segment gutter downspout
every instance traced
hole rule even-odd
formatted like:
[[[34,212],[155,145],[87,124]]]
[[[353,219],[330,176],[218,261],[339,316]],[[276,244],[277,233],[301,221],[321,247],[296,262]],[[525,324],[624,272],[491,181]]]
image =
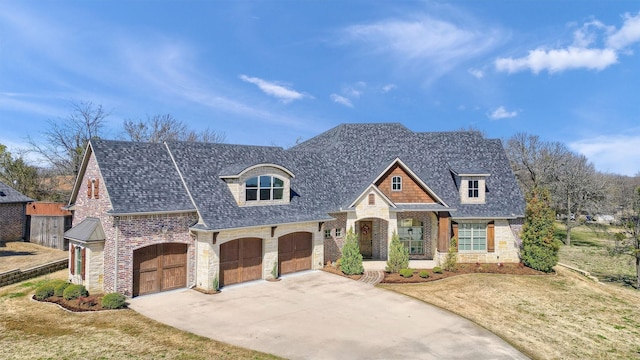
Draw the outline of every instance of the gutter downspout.
[[[118,254],[119,230],[118,225],[119,217],[115,216],[114,218],[115,228],[115,244],[114,249],[115,247],[115,253],[114,257],[115,261],[114,272],[115,277],[114,278],[114,292],[118,292],[117,288],[118,278]]]

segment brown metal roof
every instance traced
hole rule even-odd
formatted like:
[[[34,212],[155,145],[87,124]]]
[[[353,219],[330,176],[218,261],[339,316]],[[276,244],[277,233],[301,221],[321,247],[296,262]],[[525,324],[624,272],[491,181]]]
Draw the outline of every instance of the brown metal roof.
[[[26,209],[26,214],[29,215],[52,216],[68,216],[72,215],[71,211],[62,209],[66,204],[62,203],[42,202],[32,202],[27,204]]]

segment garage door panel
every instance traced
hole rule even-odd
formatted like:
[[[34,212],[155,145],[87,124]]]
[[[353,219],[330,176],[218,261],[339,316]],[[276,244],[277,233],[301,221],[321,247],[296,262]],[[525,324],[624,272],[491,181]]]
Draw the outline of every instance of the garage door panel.
[[[256,238],[242,238],[225,243],[220,245],[220,285],[223,286],[254,280],[262,279],[262,239]]]
[[[161,244],[151,245],[134,251],[133,255],[134,259],[133,280],[133,295],[135,296],[158,292],[171,289],[186,287],[187,271],[187,245],[176,243]]]
[[[279,270],[280,274],[286,274],[304,270],[309,270],[312,266],[311,256],[312,252],[312,234],[305,232],[297,232],[280,237],[278,243],[278,254]]]

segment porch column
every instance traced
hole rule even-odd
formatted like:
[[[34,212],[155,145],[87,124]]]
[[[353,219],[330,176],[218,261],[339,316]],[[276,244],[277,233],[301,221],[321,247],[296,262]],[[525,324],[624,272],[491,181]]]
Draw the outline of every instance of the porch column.
[[[449,243],[451,236],[450,230],[451,226],[451,222],[448,214],[444,212],[438,212],[438,252],[443,253],[448,252]]]

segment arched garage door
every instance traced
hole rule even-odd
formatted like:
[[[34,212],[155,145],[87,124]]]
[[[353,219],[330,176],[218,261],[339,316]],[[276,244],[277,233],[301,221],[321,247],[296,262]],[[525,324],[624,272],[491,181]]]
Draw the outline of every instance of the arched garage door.
[[[220,245],[220,276],[219,281],[221,286],[261,279],[262,277],[262,239],[258,238],[243,238],[227,242]]]
[[[284,235],[278,239],[278,258],[279,272],[281,275],[304,270],[310,270],[312,266],[312,234],[307,232],[297,232],[292,234]]]
[[[187,277],[187,244],[166,243],[149,246],[135,250],[133,254],[133,296],[148,294],[173,289],[186,287]]]

